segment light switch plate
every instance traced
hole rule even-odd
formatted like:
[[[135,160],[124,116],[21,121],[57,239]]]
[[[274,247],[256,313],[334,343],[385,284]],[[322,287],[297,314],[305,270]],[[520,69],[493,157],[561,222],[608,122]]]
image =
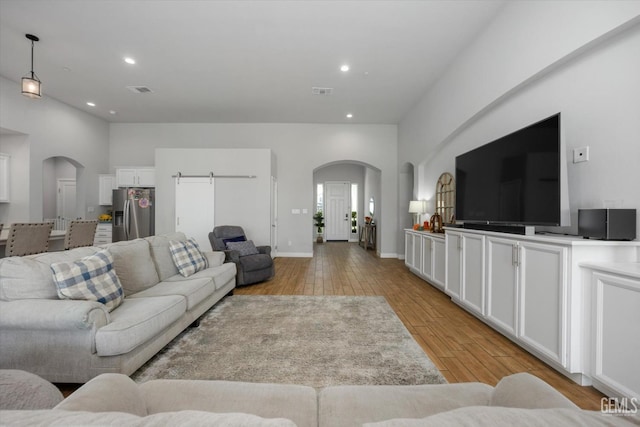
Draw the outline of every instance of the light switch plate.
[[[576,148],[573,151],[573,161],[574,163],[585,162],[589,160],[589,148],[587,145],[586,147],[582,147]]]

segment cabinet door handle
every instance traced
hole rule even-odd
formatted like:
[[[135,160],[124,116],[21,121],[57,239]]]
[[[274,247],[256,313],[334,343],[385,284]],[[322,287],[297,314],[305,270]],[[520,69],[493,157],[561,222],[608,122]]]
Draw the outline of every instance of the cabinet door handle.
[[[515,267],[520,265],[520,248],[518,244],[517,243],[513,245],[512,250],[512,263]]]

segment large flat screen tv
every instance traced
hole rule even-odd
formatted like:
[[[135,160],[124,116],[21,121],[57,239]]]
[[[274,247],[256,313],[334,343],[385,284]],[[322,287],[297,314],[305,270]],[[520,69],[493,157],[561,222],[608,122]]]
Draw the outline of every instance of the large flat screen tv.
[[[456,218],[466,223],[517,225],[533,225],[556,226],[563,225],[562,176],[566,170],[561,145],[561,122],[559,113],[456,157],[455,163],[456,177]]]

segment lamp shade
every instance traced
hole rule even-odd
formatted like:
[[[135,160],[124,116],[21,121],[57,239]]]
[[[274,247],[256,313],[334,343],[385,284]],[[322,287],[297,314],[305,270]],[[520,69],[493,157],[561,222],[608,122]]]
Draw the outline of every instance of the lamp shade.
[[[41,98],[41,82],[34,75],[33,77],[22,77],[22,94],[30,98]]]
[[[409,209],[409,213],[413,213],[420,214],[426,212],[426,202],[424,201],[410,201]]]

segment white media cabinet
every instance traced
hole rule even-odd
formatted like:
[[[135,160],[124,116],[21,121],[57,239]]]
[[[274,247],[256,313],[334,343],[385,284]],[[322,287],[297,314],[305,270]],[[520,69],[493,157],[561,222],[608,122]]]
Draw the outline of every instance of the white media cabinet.
[[[560,235],[523,235],[456,228],[445,228],[445,235],[405,229],[405,262],[411,271],[448,294],[454,302],[484,322],[579,384],[590,385],[593,378],[597,379],[595,363],[598,356],[610,350],[596,347],[609,343],[597,338],[596,307],[592,307],[594,288],[595,263],[622,263],[633,266],[640,262],[640,242],[600,241]],[[632,309],[626,304],[626,323],[617,329],[609,322],[606,334],[622,334],[625,338],[614,340],[617,346],[614,351],[634,360],[640,360],[639,339],[628,339],[640,329],[640,305]],[[628,398],[640,392],[640,385],[634,383],[627,387],[624,378],[616,374],[616,382],[607,382],[607,392],[614,390]],[[636,293],[621,293],[636,305],[640,300],[640,272],[638,272]],[[612,315],[617,311],[607,302]],[[626,369],[635,369],[627,364]]]

